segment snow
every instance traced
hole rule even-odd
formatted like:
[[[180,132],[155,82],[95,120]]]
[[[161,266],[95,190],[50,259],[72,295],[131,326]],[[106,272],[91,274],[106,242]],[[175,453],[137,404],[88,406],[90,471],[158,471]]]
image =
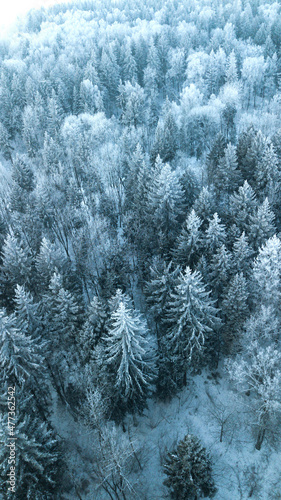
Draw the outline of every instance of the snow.
[[[214,478],[218,490],[214,498],[216,500],[239,500],[248,498],[252,488],[252,499],[278,499],[278,484],[281,478],[281,455],[279,450],[275,449],[274,442],[269,439],[259,452],[254,447],[255,441],[250,424],[249,414],[242,398],[226,378],[223,367],[219,371],[210,375],[205,371],[189,380],[187,387],[169,402],[161,402],[150,399],[142,416],[127,416],[125,420],[126,434],[139,450],[139,456],[143,469],[133,473],[130,479],[137,484],[137,495],[131,497],[141,500],[161,500],[166,497],[167,490],[163,483],[165,476],[163,472],[163,464],[168,452],[174,450],[177,444],[186,434],[191,433],[198,437],[212,457]],[[64,442],[67,452],[66,456],[70,483],[75,485],[84,500],[103,500],[109,498],[101,489],[97,490],[93,477],[92,465],[96,447],[95,434],[78,416],[74,418],[54,393],[54,402],[53,425]],[[221,421],[226,420],[222,439],[220,443]],[[64,498],[71,500],[74,494],[73,489]],[[276,483],[276,496],[271,492]]]

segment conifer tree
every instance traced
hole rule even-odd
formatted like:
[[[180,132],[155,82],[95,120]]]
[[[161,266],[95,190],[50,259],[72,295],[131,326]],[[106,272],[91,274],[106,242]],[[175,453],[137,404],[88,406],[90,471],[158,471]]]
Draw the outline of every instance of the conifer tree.
[[[200,249],[202,245],[203,234],[201,229],[202,221],[196,214],[194,209],[192,209],[186,220],[182,230],[179,236],[176,241],[176,244],[174,250],[174,256],[177,263],[184,265],[188,265],[192,268],[197,261],[200,253]]]
[[[216,200],[214,190],[210,188],[204,187],[203,188],[193,206],[194,209],[197,215],[203,222],[202,229],[206,229],[212,216],[213,216],[216,211]]]
[[[151,385],[153,378],[153,358],[147,341],[148,330],[146,324],[139,314],[131,309],[122,301],[116,311],[111,314],[111,325],[108,329],[108,334],[104,337],[105,347],[105,353],[104,362],[107,367],[109,380],[109,385],[108,389],[111,393],[113,413],[118,418],[127,411],[132,412],[137,410],[141,411],[144,407],[146,399],[151,391]]]
[[[210,298],[210,294],[203,283],[201,275],[198,271],[192,272],[188,266],[184,273],[180,274],[176,288],[174,293],[172,293],[168,308],[168,319],[171,324],[167,336],[167,342],[173,355],[173,360],[176,372],[178,385],[185,383],[186,371],[193,366],[203,354],[205,345],[210,341],[210,338],[218,324],[217,313],[214,303]]]
[[[8,131],[7,130],[4,125],[0,122],[0,149],[3,154],[5,158],[5,159],[12,160],[12,158],[11,153],[13,148],[12,147],[10,144]]]
[[[164,321],[167,305],[171,294],[174,290],[177,278],[179,275],[180,270],[179,266],[174,266],[171,260],[167,266],[165,261],[158,260],[150,268],[151,279],[147,282],[145,291],[147,298],[147,302],[154,317],[157,323],[163,323]]]
[[[40,248],[40,250],[36,257],[35,263],[36,269],[39,275],[40,284],[43,289],[48,287],[51,279],[56,269],[63,273],[66,269],[66,259],[64,254],[60,247],[56,244],[51,242],[45,237],[43,237]]]
[[[236,190],[241,183],[242,179],[241,174],[238,169],[238,164],[237,160],[236,149],[233,145],[229,143],[224,151],[224,156],[220,158],[218,163],[216,175],[214,178],[213,182],[218,194],[222,191],[229,194]]]
[[[1,484],[0,489],[7,499],[17,498],[21,498],[41,500],[45,499],[48,500],[59,498],[61,492],[59,477],[62,467],[60,444],[52,429],[45,423],[41,422],[37,414],[29,415],[26,413],[27,407],[25,402],[25,406],[21,406],[21,414],[16,413],[14,437],[15,435],[15,488],[14,492],[9,491],[8,474],[11,470],[10,459],[12,442],[8,435],[8,426],[7,417],[5,416],[0,419],[0,470]]]
[[[212,218],[209,222],[209,226],[205,233],[205,239],[206,245],[211,256],[215,250],[216,251],[226,240],[226,231],[225,226],[221,223],[221,219],[219,217],[217,213],[215,213]]]
[[[76,339],[76,334],[78,326],[78,317],[79,309],[73,294],[64,288],[61,275],[56,271],[53,275],[50,282],[48,291],[44,298],[43,308],[44,320],[49,333],[50,339],[57,348],[61,343],[68,344]]]
[[[154,142],[151,153],[151,162],[154,163],[158,155],[159,155],[164,162],[171,162],[174,158],[176,154],[178,141],[178,131],[176,123],[173,116],[171,112],[167,112],[163,125],[159,123],[156,129]]]
[[[214,142],[210,151],[207,156],[207,166],[208,182],[209,184],[213,183],[217,176],[217,171],[220,160],[223,158],[227,144],[225,139],[222,134],[219,133],[216,138]]]
[[[184,193],[176,172],[172,170],[168,164],[163,165],[158,156],[155,168],[156,169],[154,182],[150,188],[150,191],[148,197],[148,209],[152,219],[152,223],[159,236],[158,244],[160,244],[164,252],[170,250],[179,225],[180,219],[183,215],[184,211]]]
[[[13,291],[17,284],[31,287],[32,277],[32,258],[30,250],[22,240],[16,237],[14,233],[10,231],[5,239],[2,251],[3,261],[1,272],[1,288],[3,304],[7,307],[11,308],[11,298],[13,294],[12,289]]]
[[[25,291],[24,286],[17,285],[15,292],[15,296],[16,312],[15,310],[16,318],[16,323],[19,330],[26,335],[36,338],[40,333],[41,328],[42,328],[40,315],[39,310],[39,305],[35,303],[33,297],[30,292]]]
[[[220,303],[220,298],[228,284],[232,271],[232,256],[223,243],[222,245],[218,247],[213,256],[210,262],[209,269],[209,281],[211,286],[214,291],[214,296]]]
[[[240,237],[236,239],[233,245],[233,264],[235,272],[242,272],[246,278],[250,274],[250,261],[254,254],[254,252],[252,248],[249,244],[248,238],[243,231]]]
[[[257,162],[255,173],[255,188],[257,193],[259,193],[259,197],[267,196],[271,202],[275,202],[276,198],[278,194],[278,187],[280,189],[280,172],[278,168],[278,159],[277,155],[274,150],[273,144],[271,142],[266,144],[263,151],[262,155],[258,157]]]
[[[84,362],[88,362],[92,355],[95,347],[104,333],[107,316],[104,306],[96,295],[91,301],[87,309],[86,314],[86,320],[79,334],[79,343],[81,347],[81,355]]]
[[[184,439],[180,441],[175,451],[169,454],[166,462],[164,465],[164,471],[168,478],[163,482],[170,490],[171,498],[177,500],[196,500],[203,497],[207,497],[211,498],[215,495],[216,491],[214,480],[212,476],[212,468],[210,456],[197,438],[192,435],[186,435]]]
[[[280,284],[281,272],[281,243],[279,238],[275,235],[272,238],[268,239],[266,243],[260,248],[259,253],[254,262],[252,280],[254,297],[256,305],[261,304],[266,306],[273,305],[276,309],[277,312],[280,308],[281,288]]]
[[[231,196],[230,201],[230,219],[233,223],[236,228],[240,231],[240,235],[243,230],[248,237],[251,229],[251,217],[255,214],[257,209],[257,205],[256,196],[253,190],[246,180],[243,185],[244,186],[239,187],[238,191]]]
[[[269,201],[267,197],[262,204],[258,208],[257,213],[251,216],[251,228],[249,236],[251,242],[253,247],[256,251],[265,243],[267,239],[273,236],[276,231],[274,223],[275,216],[270,207]]]
[[[24,381],[30,377],[33,372],[38,370],[44,358],[39,353],[39,346],[37,341],[26,335],[16,327],[16,319],[14,315],[7,316],[5,310],[1,309],[0,312],[0,355],[1,375],[2,381],[9,381],[10,384],[16,383],[19,385],[23,385]]]
[[[231,353],[234,339],[239,343],[242,330],[245,321],[249,313],[248,299],[249,295],[247,288],[247,282],[242,273],[237,273],[232,279],[222,302],[221,309],[224,322],[224,325],[222,329],[223,343],[223,351],[227,354]]]

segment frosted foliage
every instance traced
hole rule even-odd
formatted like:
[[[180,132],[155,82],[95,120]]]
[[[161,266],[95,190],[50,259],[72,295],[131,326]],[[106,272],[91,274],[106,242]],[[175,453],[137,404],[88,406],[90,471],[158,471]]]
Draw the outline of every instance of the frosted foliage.
[[[172,324],[168,337],[172,347],[176,353],[178,353],[181,359],[191,360],[195,351],[201,351],[205,343],[206,339],[212,332],[216,324],[216,310],[209,296],[210,294],[203,283],[201,275],[198,271],[192,272],[188,266],[184,273],[180,274],[175,292],[171,294],[171,299],[169,309],[169,320]]]
[[[4,380],[16,381],[21,384],[28,378],[33,371],[38,369],[43,358],[38,352],[38,348],[35,341],[30,337],[25,335],[16,327],[14,316],[7,316],[4,310],[0,310],[0,363]]]
[[[261,345],[265,345],[270,344],[278,339],[279,335],[280,327],[280,323],[276,315],[276,311],[274,310],[274,306],[271,304],[267,306],[263,305],[249,318],[249,320],[245,323],[246,341],[258,341]]]
[[[247,352],[248,356],[235,361],[229,361],[228,368],[231,378],[246,391],[250,389],[254,391],[256,398],[257,411],[260,419],[264,415],[269,415],[276,412],[280,413],[281,409],[280,396],[281,398],[281,373],[280,369],[281,353],[271,345],[265,348],[260,347],[257,342],[252,342],[248,347]]]
[[[175,254],[176,252],[177,259],[181,260],[185,260],[191,257],[191,255],[197,252],[202,241],[202,232],[200,229],[202,224],[202,220],[197,216],[194,209],[192,209],[186,220],[185,224],[181,233],[178,239]]]
[[[213,217],[214,218],[210,220],[209,226],[206,231],[206,242],[210,250],[213,251],[224,242],[226,238],[226,234],[224,225],[222,224],[220,219],[217,213],[215,213]]]
[[[163,225],[165,221],[165,214],[170,212],[171,221],[176,218],[175,216],[183,213],[183,189],[178,179],[176,172],[171,170],[171,167],[167,164],[165,164],[155,179],[155,187],[151,194],[152,201],[152,205],[155,211],[154,214],[158,222]]]
[[[280,302],[280,296],[281,292],[280,287],[281,261],[281,242],[277,236],[274,236],[268,240],[264,246],[260,249],[259,254],[254,263],[253,270],[253,283],[255,287],[257,300],[261,300],[264,305],[270,305],[270,304],[278,306]]]
[[[112,325],[105,340],[106,342],[106,363],[116,367],[116,375],[115,386],[127,399],[135,393],[143,394],[146,389],[150,384],[151,378],[150,366],[149,362],[144,362],[147,355],[148,343],[145,338],[147,334],[147,326],[138,315],[132,313],[127,307],[122,301],[116,311],[112,313]]]

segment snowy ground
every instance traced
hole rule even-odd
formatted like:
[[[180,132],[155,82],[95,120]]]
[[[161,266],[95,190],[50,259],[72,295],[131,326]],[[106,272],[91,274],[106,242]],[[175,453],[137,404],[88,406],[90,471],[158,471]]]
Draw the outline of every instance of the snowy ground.
[[[143,415],[135,418],[129,416],[126,421],[126,429],[135,447],[139,446],[142,469],[132,474],[132,482],[137,484],[137,497],[141,500],[158,500],[168,498],[166,489],[163,485],[164,476],[162,466],[168,451],[173,450],[179,440],[189,433],[196,435],[212,455],[214,476],[218,490],[214,500],[239,500],[248,498],[269,500],[281,498],[281,454],[278,450],[279,444],[267,438],[259,452],[254,447],[255,441],[249,411],[240,396],[228,386],[225,377],[213,376],[204,373],[191,379],[190,385],[169,403],[163,403],[150,400],[148,406]],[[64,438],[69,460],[69,474],[72,483],[76,484],[76,491],[71,490],[66,498],[81,498],[85,500],[102,500],[110,497],[101,490],[95,491],[92,470],[92,458],[95,451],[95,440],[90,430],[79,421],[75,421],[65,407],[57,399],[54,423],[60,436]]]

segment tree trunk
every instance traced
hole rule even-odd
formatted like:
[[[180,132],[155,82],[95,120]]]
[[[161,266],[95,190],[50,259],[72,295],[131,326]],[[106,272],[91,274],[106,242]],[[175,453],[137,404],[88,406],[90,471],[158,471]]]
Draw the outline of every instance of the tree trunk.
[[[261,446],[263,442],[265,434],[265,428],[263,427],[259,429],[258,435],[255,447],[258,450],[262,449],[261,448]]]

